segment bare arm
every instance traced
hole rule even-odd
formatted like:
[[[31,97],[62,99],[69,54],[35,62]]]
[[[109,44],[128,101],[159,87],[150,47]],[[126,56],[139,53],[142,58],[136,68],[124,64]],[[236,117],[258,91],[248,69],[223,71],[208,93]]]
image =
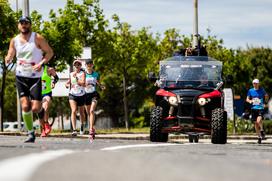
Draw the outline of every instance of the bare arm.
[[[105,90],[107,88],[105,86],[98,81],[96,82],[98,86],[99,86],[101,90]]]
[[[42,50],[45,54],[41,62],[33,67],[33,69],[38,71],[40,70],[42,65],[48,63],[49,61],[53,56],[53,54],[54,54],[52,49],[44,38],[44,37],[38,34],[37,35],[35,41],[37,46]]]
[[[47,71],[48,71],[48,76],[49,74],[52,78],[53,75],[54,79],[51,84],[51,88],[53,89],[54,88],[56,83],[58,82],[59,78],[54,68],[50,67],[49,67]]]
[[[69,78],[65,85],[66,88],[69,88],[71,83],[71,78]]]
[[[86,75],[87,74],[83,73],[80,80],[77,80],[78,82],[77,81],[78,85],[83,86],[85,86],[86,76]]]
[[[267,94],[265,94],[265,102],[267,103],[269,100],[269,95]]]
[[[253,101],[251,100],[249,96],[247,96],[246,101],[247,102],[250,104],[252,104]]]
[[[10,42],[8,53],[5,58],[5,63],[7,64],[11,63],[11,62],[15,55],[16,51],[14,43],[14,37]]]

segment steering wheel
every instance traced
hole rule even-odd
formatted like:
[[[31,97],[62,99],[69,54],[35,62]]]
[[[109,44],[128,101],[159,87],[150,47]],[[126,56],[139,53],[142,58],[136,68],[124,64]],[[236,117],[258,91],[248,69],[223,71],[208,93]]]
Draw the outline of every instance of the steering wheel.
[[[201,84],[196,87],[200,88],[207,88],[211,87],[207,84]]]

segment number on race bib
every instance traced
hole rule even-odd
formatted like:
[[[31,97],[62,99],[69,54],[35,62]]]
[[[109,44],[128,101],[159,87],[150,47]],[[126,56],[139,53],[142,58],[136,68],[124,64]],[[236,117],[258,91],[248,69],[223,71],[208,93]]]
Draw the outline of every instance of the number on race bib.
[[[86,90],[87,93],[91,93],[95,91],[95,87],[91,84],[89,85],[87,85],[85,90]]]
[[[260,105],[261,104],[261,100],[258,98],[253,98],[253,105]]]

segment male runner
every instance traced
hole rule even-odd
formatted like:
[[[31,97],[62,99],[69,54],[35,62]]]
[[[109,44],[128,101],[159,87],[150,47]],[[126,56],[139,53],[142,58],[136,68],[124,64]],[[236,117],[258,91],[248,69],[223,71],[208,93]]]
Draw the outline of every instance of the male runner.
[[[53,51],[44,38],[44,37],[37,33],[31,31],[31,20],[28,16],[24,16],[19,19],[18,28],[20,33],[10,41],[8,53],[5,59],[6,64],[10,64],[16,54],[17,59],[16,64],[16,84],[19,94],[22,111],[22,115],[25,125],[25,126],[28,131],[28,137],[25,141],[26,143],[31,142],[31,143],[35,142],[35,133],[33,127],[33,112],[38,113],[39,117],[43,117],[44,113],[41,102],[42,98],[41,94],[42,90],[41,77],[43,72],[42,69],[43,64],[47,63],[51,59],[53,55]]]

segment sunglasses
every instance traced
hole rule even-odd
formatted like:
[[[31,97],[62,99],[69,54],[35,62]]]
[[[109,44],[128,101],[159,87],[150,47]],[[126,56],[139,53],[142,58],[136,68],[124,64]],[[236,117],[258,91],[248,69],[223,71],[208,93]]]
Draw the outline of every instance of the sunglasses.
[[[18,23],[23,24],[30,24],[30,22],[26,21],[21,21]]]
[[[74,66],[77,67],[82,65],[78,63],[75,63]]]

